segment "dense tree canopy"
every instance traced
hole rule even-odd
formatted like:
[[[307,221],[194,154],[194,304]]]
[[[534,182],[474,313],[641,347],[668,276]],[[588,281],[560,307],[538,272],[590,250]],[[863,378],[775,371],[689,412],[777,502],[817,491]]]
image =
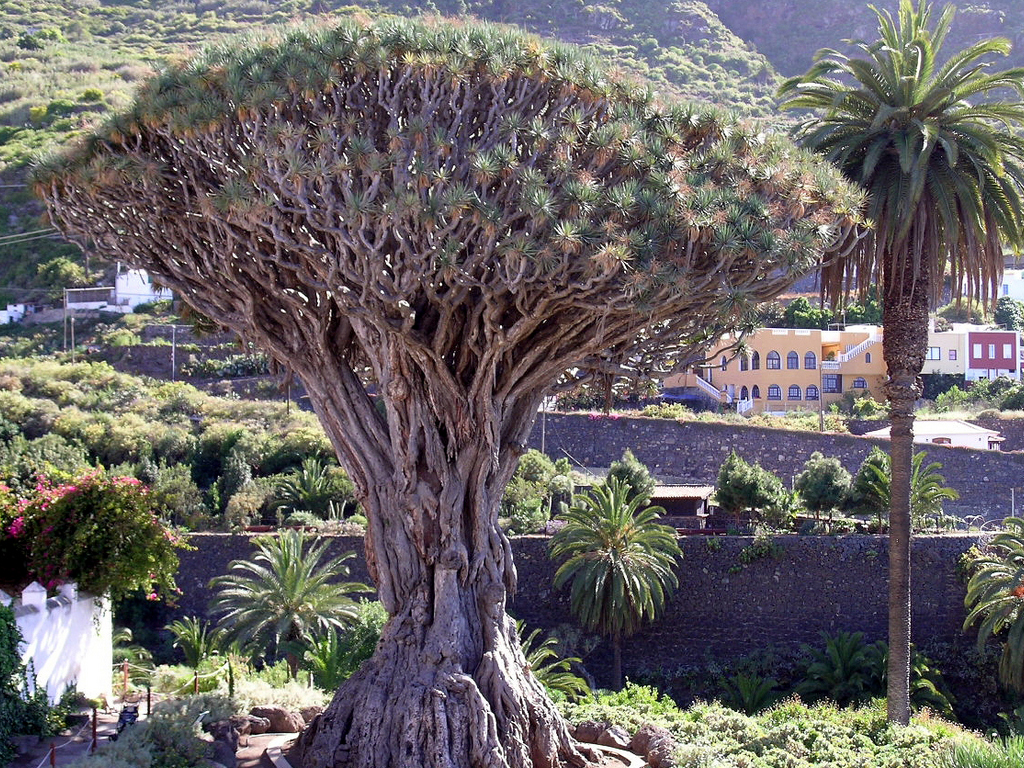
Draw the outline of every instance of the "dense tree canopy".
[[[142,89],[135,105],[74,152],[41,166],[35,180],[57,225],[82,244],[150,268],[194,307],[260,344],[299,374],[368,515],[367,561],[389,619],[376,656],[348,681],[307,737],[306,766],[547,766],[581,758],[540,685],[530,676],[503,603],[516,578],[507,541],[497,524],[498,504],[546,390],[593,374],[654,373],[690,359],[846,239],[857,220],[859,193],[788,142],[699,107],[659,108],[644,89],[618,82],[580,53],[502,28],[421,24],[391,20],[234,44],[173,68]]]

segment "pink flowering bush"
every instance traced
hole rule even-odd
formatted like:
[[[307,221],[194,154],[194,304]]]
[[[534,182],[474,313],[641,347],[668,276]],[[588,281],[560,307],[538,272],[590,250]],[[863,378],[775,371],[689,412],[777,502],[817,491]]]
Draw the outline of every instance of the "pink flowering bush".
[[[163,525],[152,512],[148,489],[134,478],[106,476],[94,470],[66,483],[56,484],[42,477],[29,498],[17,500],[11,509],[0,490],[0,553],[20,554],[25,580],[36,580],[50,590],[67,581],[76,582],[80,589],[98,595],[109,594],[115,599],[142,590],[152,599],[177,594],[174,576],[178,567],[177,550],[188,546],[177,533]]]

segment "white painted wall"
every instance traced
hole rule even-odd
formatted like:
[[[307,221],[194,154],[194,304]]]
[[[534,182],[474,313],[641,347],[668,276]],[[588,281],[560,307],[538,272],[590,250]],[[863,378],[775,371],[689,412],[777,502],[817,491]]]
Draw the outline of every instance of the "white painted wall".
[[[145,270],[124,268],[119,263],[115,283],[115,302],[119,307],[132,309],[139,304],[153,301],[171,299],[172,295],[170,291],[165,289],[158,290],[154,288],[150,277]]]
[[[19,599],[13,599],[16,621],[25,641],[21,657],[26,663],[32,659],[38,685],[45,688],[51,702],[56,702],[69,684],[74,684],[77,690],[88,697],[112,699],[112,623],[109,599],[78,592],[74,584],[64,584],[56,597],[47,599],[45,588],[34,582],[24,589]],[[0,601],[10,605],[12,598],[0,590]]]

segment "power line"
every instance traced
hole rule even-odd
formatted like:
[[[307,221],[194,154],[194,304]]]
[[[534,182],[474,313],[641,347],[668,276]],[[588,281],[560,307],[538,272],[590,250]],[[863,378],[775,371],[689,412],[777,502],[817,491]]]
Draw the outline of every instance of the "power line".
[[[56,228],[52,227],[48,227],[46,228],[27,232],[15,233],[7,235],[0,235],[0,243],[8,240],[41,234],[42,233],[53,234],[57,232]]]

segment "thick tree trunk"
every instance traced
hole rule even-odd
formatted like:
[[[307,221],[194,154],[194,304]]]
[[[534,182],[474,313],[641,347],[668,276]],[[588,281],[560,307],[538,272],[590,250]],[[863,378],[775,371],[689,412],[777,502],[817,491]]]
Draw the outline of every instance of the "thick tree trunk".
[[[505,614],[506,594],[516,587],[510,545],[497,523],[497,506],[517,453],[500,462],[492,437],[503,432],[501,423],[484,419],[457,437],[419,408],[429,397],[407,397],[408,380],[401,386],[386,386],[387,429],[392,438],[390,455],[378,454],[380,460],[392,459],[391,481],[382,484],[380,466],[362,474],[358,463],[374,459],[362,455],[351,470],[369,521],[366,543],[367,563],[389,618],[374,656],[338,690],[332,703],[302,738],[304,768],[542,768],[586,764],[587,758],[577,749],[565,722],[531,672],[520,648],[514,622]],[[329,393],[310,391],[335,444],[344,426],[331,417]],[[528,407],[510,429],[511,443],[520,445],[533,420]],[[350,434],[338,453],[352,450]]]
[[[911,542],[911,466],[913,450],[914,403],[921,393],[920,375],[927,349],[928,317],[930,286],[926,263],[920,264],[917,275],[911,275],[909,266],[904,274],[892,274],[891,262],[886,262],[886,284],[888,292],[884,301],[884,353],[888,374],[885,391],[889,401],[890,430],[891,482],[889,525],[889,559],[887,711],[889,721],[906,725],[910,720],[911,588],[910,556]]]

